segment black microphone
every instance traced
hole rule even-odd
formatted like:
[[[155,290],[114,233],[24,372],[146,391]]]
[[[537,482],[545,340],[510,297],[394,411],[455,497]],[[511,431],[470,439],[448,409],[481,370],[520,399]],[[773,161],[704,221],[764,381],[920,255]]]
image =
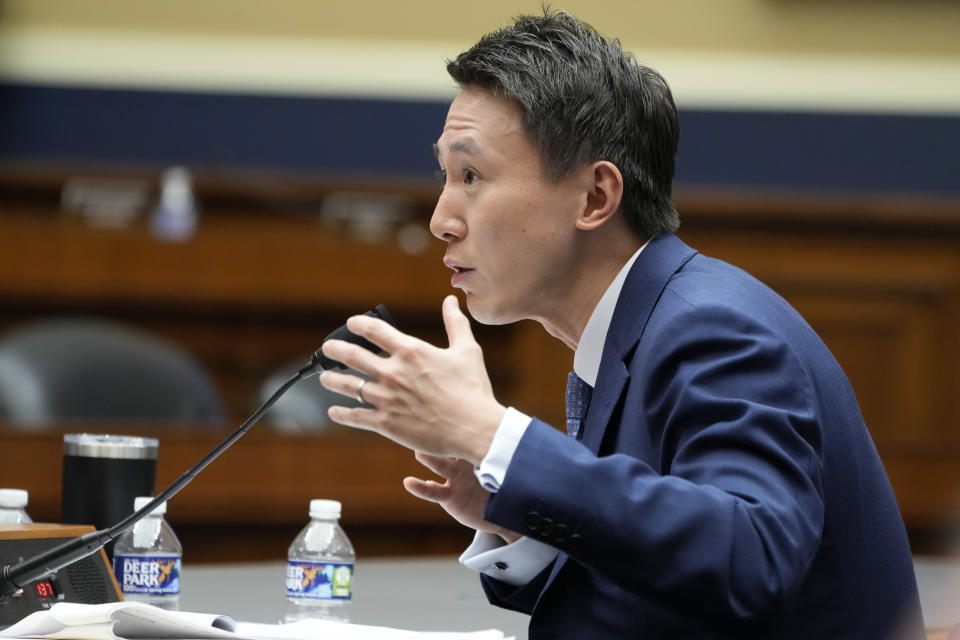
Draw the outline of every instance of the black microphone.
[[[342,340],[358,345],[372,352],[377,353],[381,351],[377,346],[365,339],[349,331],[345,324],[324,337],[324,342],[331,339]],[[346,369],[345,365],[329,358],[324,355],[321,347],[315,351],[305,369],[312,367],[312,370],[305,374],[318,373],[322,370],[328,370],[333,368]],[[397,326],[384,305],[380,304],[373,309],[362,314],[383,320],[393,326]]]
[[[285,392],[297,382],[321,371],[334,368],[345,369],[346,365],[326,357],[319,348],[311,357],[308,363],[287,381],[240,426],[197,463],[143,507],[111,527],[82,535],[17,564],[4,566],[0,576],[0,597],[12,595],[25,586],[94,553],[148,515],[160,504],[171,498],[190,482],[195,476],[248,431]],[[343,325],[324,338],[324,342],[330,339],[345,340],[376,353],[381,351],[377,346],[350,331]],[[395,322],[382,304],[363,314],[382,319],[395,327]]]

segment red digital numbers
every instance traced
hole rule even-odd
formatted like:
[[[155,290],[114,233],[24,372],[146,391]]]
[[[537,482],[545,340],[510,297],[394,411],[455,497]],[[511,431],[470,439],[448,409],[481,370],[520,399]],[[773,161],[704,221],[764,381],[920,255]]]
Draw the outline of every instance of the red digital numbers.
[[[36,588],[38,595],[42,598],[48,598],[55,597],[56,593],[51,582],[41,582],[36,584]]]

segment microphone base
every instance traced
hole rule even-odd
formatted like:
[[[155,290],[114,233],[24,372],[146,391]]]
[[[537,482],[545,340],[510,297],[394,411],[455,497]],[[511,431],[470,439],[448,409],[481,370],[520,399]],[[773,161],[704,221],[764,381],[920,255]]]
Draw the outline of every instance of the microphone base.
[[[123,597],[105,553],[102,549],[93,554],[57,571],[53,575],[23,586],[22,590],[10,595],[0,596],[0,629],[9,626],[35,611],[48,609],[57,602],[67,602],[93,604],[122,601]],[[0,567],[11,566],[26,558],[31,558],[63,543],[67,539],[94,532],[92,526],[37,523],[22,524],[16,523],[0,523]]]

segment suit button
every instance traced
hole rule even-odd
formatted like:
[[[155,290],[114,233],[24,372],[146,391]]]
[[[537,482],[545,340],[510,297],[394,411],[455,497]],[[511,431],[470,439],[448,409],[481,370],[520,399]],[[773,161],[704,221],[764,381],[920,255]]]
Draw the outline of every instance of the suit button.
[[[543,518],[541,523],[539,529],[540,534],[545,537],[549,537],[553,533],[554,529],[554,523],[551,518],[547,517]]]
[[[527,514],[527,528],[531,531],[536,531],[539,527],[541,523],[541,515],[536,511],[532,511]]]
[[[556,525],[554,535],[554,540],[559,543],[563,542],[567,539],[567,535],[568,529],[566,525],[561,523]]]
[[[575,533],[569,536],[568,543],[568,547],[573,548],[579,547],[582,541],[582,535]]]

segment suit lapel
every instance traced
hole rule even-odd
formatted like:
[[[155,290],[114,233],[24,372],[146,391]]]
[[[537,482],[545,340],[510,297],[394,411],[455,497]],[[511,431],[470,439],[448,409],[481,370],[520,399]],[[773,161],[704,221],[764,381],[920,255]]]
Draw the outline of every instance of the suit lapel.
[[[642,334],[651,313],[670,279],[696,252],[672,234],[662,234],[652,239],[640,254],[629,272],[618,300],[604,346],[596,385],[582,429],[584,443],[594,454],[598,453],[610,418],[625,388],[629,378],[627,363]]]
[[[650,241],[632,266],[619,297],[604,346],[597,381],[581,431],[582,441],[594,454],[598,454],[612,414],[629,380],[627,363],[642,335],[648,319],[670,278],[697,253],[673,234],[661,234]],[[560,552],[542,591],[541,596],[549,587],[569,557],[566,553]]]

